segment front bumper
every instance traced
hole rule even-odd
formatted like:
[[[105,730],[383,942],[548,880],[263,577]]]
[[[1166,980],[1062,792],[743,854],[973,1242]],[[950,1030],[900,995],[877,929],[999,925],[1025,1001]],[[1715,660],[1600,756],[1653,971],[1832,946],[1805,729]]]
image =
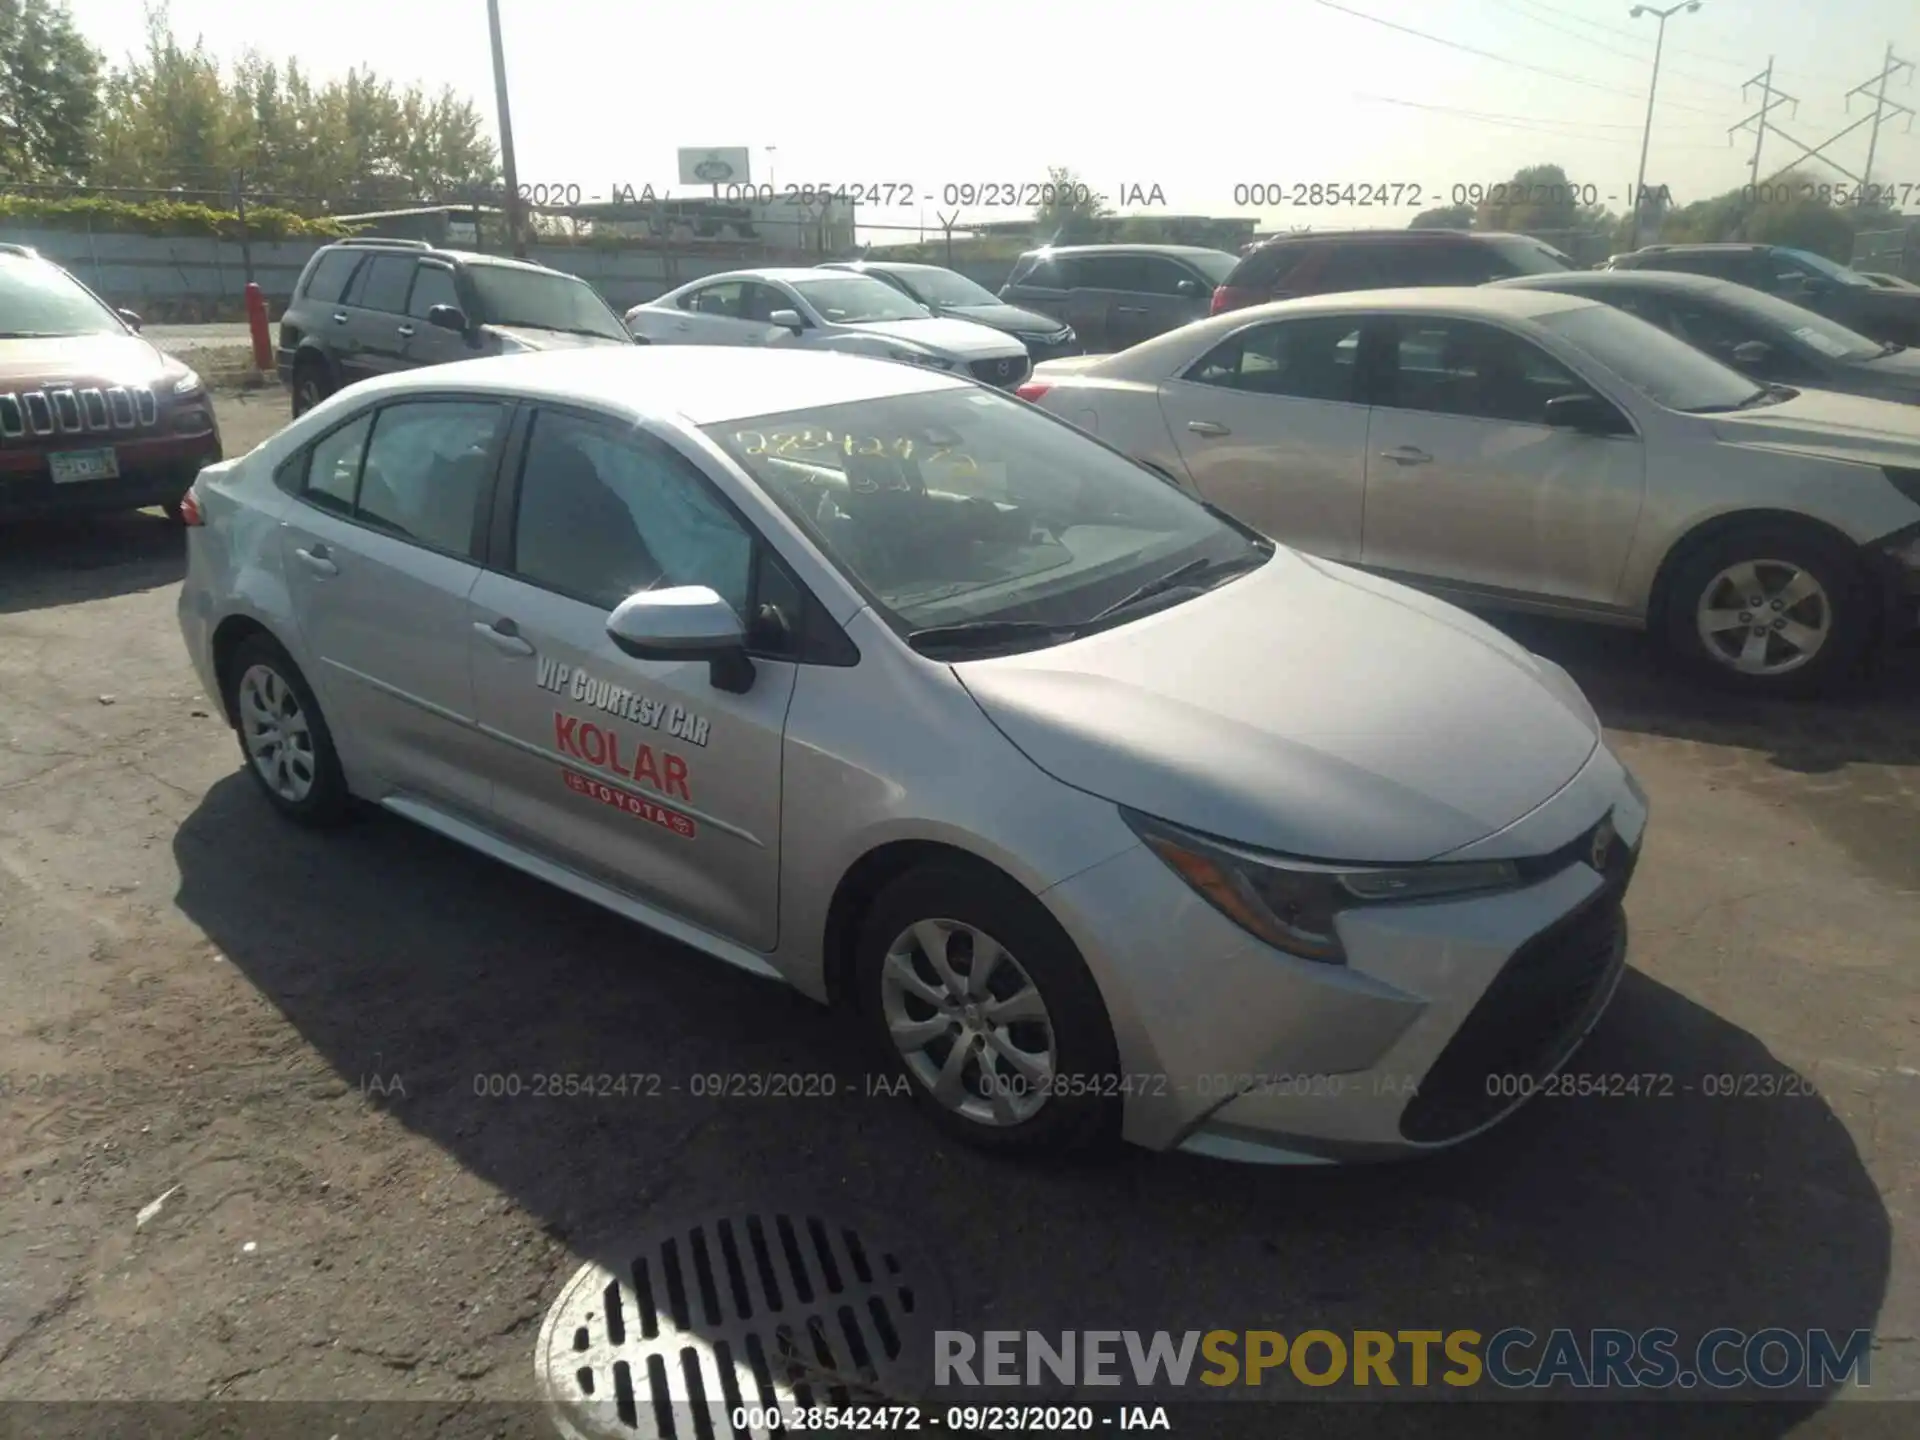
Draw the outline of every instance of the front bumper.
[[[114,446],[119,473],[116,478],[55,483],[46,450],[0,450],[0,521],[50,515],[132,509],[177,501],[189,488],[201,469],[224,458],[217,427],[201,434],[119,442]],[[71,448],[103,448],[76,440]]]
[[[1284,955],[1255,940],[1197,896],[1145,848],[1132,849],[1048,891],[1044,898],[1087,957],[1106,998],[1120,1052],[1124,1137],[1146,1147],[1268,1163],[1317,1163],[1388,1158],[1444,1148],[1492,1126],[1522,1103],[1540,1078],[1559,1069],[1606,1008],[1625,965],[1625,934],[1620,905],[1638,855],[1648,812],[1622,766],[1602,747],[1577,779],[1509,833],[1524,837],[1524,853],[1565,855],[1565,863],[1530,885],[1492,895],[1348,911],[1337,921],[1350,964],[1333,967]],[[1599,821],[1610,817],[1619,837],[1605,874],[1580,856]]]
[[[1879,542],[1868,550],[1869,563],[1879,580],[1887,640],[1897,643],[1920,639],[1920,524]]]

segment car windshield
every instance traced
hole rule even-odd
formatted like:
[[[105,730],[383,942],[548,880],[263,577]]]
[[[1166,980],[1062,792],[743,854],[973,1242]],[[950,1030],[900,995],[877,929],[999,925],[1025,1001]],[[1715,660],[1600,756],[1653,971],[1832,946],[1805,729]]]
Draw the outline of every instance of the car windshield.
[[[1885,353],[1886,346],[1815,312],[1749,287],[1726,285],[1715,296],[1731,307],[1744,312],[1760,324],[1783,331],[1804,345],[1827,358],[1849,360],[1871,359]]]
[[[935,269],[895,272],[902,283],[918,298],[926,303],[954,307],[987,306],[1001,303],[994,294],[965,276],[951,270]]]
[[[1696,413],[1731,409],[1751,403],[1768,392],[1748,378],[1652,324],[1611,306],[1591,304],[1540,315],[1537,323],[1587,353],[1645,396],[1666,408]]]
[[[116,315],[55,265],[25,256],[0,255],[0,338],[22,338],[126,333],[126,328]]]
[[[479,307],[477,322],[585,334],[623,341],[632,340],[621,321],[588,283],[570,276],[489,264],[472,264],[467,270]]]
[[[1485,237],[1484,242],[1512,266],[1517,274],[1538,274],[1557,273],[1575,269],[1570,257],[1546,244],[1523,236]]]
[[[928,318],[926,309],[880,280],[859,274],[795,281],[792,286],[829,322],[835,324],[856,324],[921,319]]]
[[[1783,248],[1779,253],[1815,273],[1837,284],[1854,288],[1874,288],[1871,282],[1857,272],[1815,253],[1795,248]]]
[[[883,618],[902,635],[947,626],[1002,622],[1035,628],[1082,626],[1134,592],[1185,565],[1223,575],[1264,563],[1273,545],[1223,520],[1170,482],[1059,422],[1000,394],[968,387],[921,392],[713,425],[706,430],[869,598]]]

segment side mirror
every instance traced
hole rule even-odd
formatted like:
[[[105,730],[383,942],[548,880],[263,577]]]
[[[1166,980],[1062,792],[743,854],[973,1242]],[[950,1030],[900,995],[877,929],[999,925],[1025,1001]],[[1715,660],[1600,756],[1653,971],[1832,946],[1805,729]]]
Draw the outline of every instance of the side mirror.
[[[784,329],[798,335],[804,329],[804,322],[798,311],[788,308],[771,311],[768,318],[770,325]]]
[[[1551,427],[1569,429],[1592,435],[1612,435],[1628,433],[1628,428],[1616,408],[1597,395],[1583,392],[1559,396],[1549,400],[1545,407],[1546,423]]]
[[[1191,279],[1182,279],[1176,286],[1177,294],[1187,298],[1200,298],[1206,292],[1199,282]]]
[[[626,598],[609,616],[605,631],[622,653],[643,660],[707,660],[710,665],[710,681],[717,689],[738,694],[750,690],[756,671],[745,647],[745,629],[738,615],[717,593],[707,586],[685,586],[639,592]]]
[[[117,316],[137,333],[142,329],[143,323],[140,316],[129,309],[116,309]]]
[[[468,322],[463,312],[456,306],[442,304],[433,306],[429,310],[427,318],[430,325],[458,333],[465,334],[468,329]]]
[[[1734,363],[1743,367],[1759,366],[1767,361],[1772,352],[1772,347],[1765,342],[1757,341],[1747,341],[1734,346],[1731,353]]]

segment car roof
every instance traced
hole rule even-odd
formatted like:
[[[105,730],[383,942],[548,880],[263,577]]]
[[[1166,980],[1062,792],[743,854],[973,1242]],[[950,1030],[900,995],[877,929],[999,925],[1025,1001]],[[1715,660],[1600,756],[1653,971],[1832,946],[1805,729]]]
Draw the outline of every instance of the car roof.
[[[918,262],[887,260],[858,259],[860,260],[825,262],[817,268],[857,272],[869,270],[882,270],[892,272],[947,272],[947,267]]]
[[[1742,252],[1760,252],[1784,247],[1748,242],[1699,242],[1652,245],[1630,252],[1623,259],[1670,253],[1688,253],[1711,252],[1731,253]]]
[[[1497,288],[1597,291],[1612,289],[1662,290],[1679,293],[1724,293],[1730,290],[1745,288],[1719,278],[1678,271],[1630,269],[1619,271],[1572,271],[1504,278],[1490,283]]]
[[[751,417],[944,389],[974,388],[969,381],[905,363],[837,352],[714,346],[608,346],[486,357],[412,369],[358,383],[343,394],[370,399],[451,388],[498,393],[532,401],[594,405],[642,417],[679,419],[698,426]]]
[[[568,274],[537,262],[451,248],[410,243],[403,240],[391,240],[382,238],[336,241],[323,248],[354,253],[407,255],[423,259],[435,259],[465,266],[482,265],[499,268],[520,270],[543,274]]]
[[[1491,285],[1451,287],[1417,287],[1344,291],[1287,300],[1225,312],[1243,320],[1270,312],[1277,316],[1323,312],[1391,310],[1410,312],[1476,312],[1519,318],[1531,318],[1600,304],[1585,297],[1542,289],[1522,289]]]
[[[1021,259],[1039,255],[1074,256],[1093,254],[1146,254],[1172,256],[1205,255],[1227,255],[1232,259],[1232,253],[1211,247],[1176,244],[1134,243],[1116,243],[1112,244],[1094,244],[1043,246],[1023,252]]]
[[[1384,227],[1362,227],[1349,229],[1306,231],[1301,233],[1270,237],[1260,242],[1256,249],[1264,249],[1273,246],[1304,244],[1322,241],[1348,241],[1355,240],[1430,243],[1441,240],[1457,241],[1462,239],[1475,242],[1498,239],[1522,239],[1537,244],[1545,243],[1516,232],[1478,231],[1441,227],[1404,228]]]

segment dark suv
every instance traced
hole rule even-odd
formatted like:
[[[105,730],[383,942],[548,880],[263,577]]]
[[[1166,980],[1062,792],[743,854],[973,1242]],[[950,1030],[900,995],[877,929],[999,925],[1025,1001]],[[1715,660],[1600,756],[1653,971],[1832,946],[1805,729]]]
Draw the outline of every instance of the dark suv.
[[[1436,286],[1470,286],[1523,275],[1566,271],[1575,268],[1571,258],[1541,241],[1521,234],[1433,229],[1368,229],[1306,233],[1276,238],[1248,252],[1213,297],[1211,313],[1218,314],[1243,307],[1302,296],[1370,289]]]
[[[998,295],[1001,300],[1065,323],[1076,333],[1082,349],[1093,354],[1121,350],[1205,316],[1211,294],[1237,263],[1233,254],[1208,248],[1178,245],[1114,244],[1049,247],[1023,253]]]
[[[0,243],[0,520],[71,511],[133,509],[159,504],[178,520],[181,500],[202,467],[222,459],[221,439],[207,387],[192,369],[139,336],[139,317],[113,309],[66,271],[26,247]]]
[[[1754,288],[1815,311],[1873,340],[1920,346],[1920,292],[1881,288],[1854,270],[1807,250],[1762,244],[1716,243],[1687,245],[1655,245],[1611,258],[1610,270],[1665,270],[1708,276]]]
[[[280,323],[278,370],[299,415],[339,388],[379,374],[482,356],[585,345],[634,343],[622,320],[587,282],[539,264],[430,247],[426,242],[383,239],[349,239],[320,248],[306,265]]]

